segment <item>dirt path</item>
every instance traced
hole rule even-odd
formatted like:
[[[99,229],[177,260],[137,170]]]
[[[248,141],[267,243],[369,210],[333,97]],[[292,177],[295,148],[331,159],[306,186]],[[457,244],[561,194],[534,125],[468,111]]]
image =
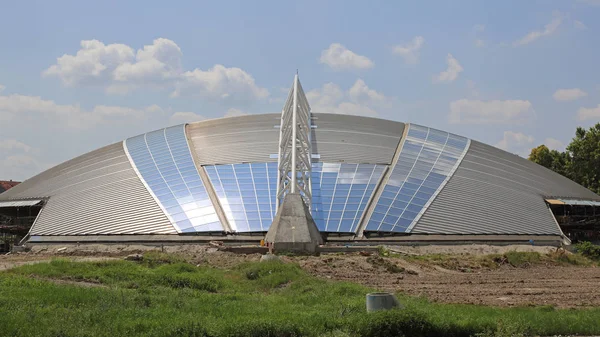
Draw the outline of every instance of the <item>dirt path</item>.
[[[408,262],[402,259],[384,259],[387,261],[403,268],[404,272],[389,272],[387,267],[373,262],[372,258],[360,256],[337,256],[325,258],[307,258],[297,261],[302,267],[315,276],[331,279],[355,282],[382,290],[397,291],[416,296],[424,296],[436,302],[473,304],[501,306],[550,305],[562,308],[600,306],[600,267],[552,266],[536,266],[525,268],[518,268],[503,266],[496,270],[486,270],[470,273],[464,273],[432,266],[426,267]]]
[[[105,256],[71,256],[49,255],[27,254],[18,254],[14,255],[0,255],[0,271],[9,269],[17,267],[23,265],[33,264],[51,261],[53,258],[62,257],[69,258],[75,261],[81,262],[90,261],[103,261],[112,259],[116,259],[115,257]]]

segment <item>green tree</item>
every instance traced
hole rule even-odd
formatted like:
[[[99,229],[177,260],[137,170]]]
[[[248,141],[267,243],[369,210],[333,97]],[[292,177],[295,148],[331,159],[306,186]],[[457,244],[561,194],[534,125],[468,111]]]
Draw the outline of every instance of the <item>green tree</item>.
[[[547,168],[551,169],[552,163],[552,158],[551,153],[548,147],[547,146],[542,144],[532,149],[528,159],[534,162]]]
[[[556,150],[551,150],[545,145],[541,145],[537,147],[532,149],[528,159],[540,165],[541,165],[558,173],[565,176],[570,177],[569,173],[567,169],[570,159],[569,153],[564,152],[560,152]]]
[[[565,152],[561,152],[554,150],[549,150],[547,146],[541,145],[532,149],[528,159],[546,167],[562,175],[595,192],[600,194],[600,123],[599,123],[587,130],[581,127],[577,128],[575,136],[567,147]]]
[[[578,126],[576,131],[576,135],[566,149],[571,158],[568,167],[568,171],[572,180],[580,184],[597,193],[600,193],[600,123],[599,123],[587,130]]]

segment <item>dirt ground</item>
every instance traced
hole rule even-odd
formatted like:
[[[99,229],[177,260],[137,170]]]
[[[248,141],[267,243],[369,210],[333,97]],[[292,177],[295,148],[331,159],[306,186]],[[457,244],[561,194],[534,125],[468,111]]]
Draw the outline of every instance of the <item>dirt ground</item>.
[[[323,254],[319,256],[283,256],[281,260],[297,263],[309,273],[322,278],[355,282],[379,289],[426,297],[433,301],[447,303],[462,303],[501,306],[548,305],[564,308],[600,306],[600,268],[558,265],[536,265],[519,268],[503,265],[495,269],[482,269],[470,272],[462,272],[414,262],[402,257],[382,258],[373,253]],[[42,262],[58,256],[69,257],[79,261],[98,260],[123,257],[133,253],[142,253],[148,250],[162,250],[158,247],[113,245],[56,246],[35,246],[30,252],[0,256],[0,271],[23,264]],[[390,247],[391,251],[400,252],[406,256],[425,254],[449,254],[466,256],[502,253],[514,250],[521,251],[535,251],[543,254],[553,251],[555,247],[464,245],[452,246]],[[198,264],[205,264],[221,268],[229,268],[246,261],[258,261],[261,254],[235,254],[221,251],[212,247],[190,246],[162,246],[163,251],[185,255]]]
[[[532,266],[525,268],[516,268],[509,266],[502,266],[495,270],[484,270],[468,273],[445,269],[433,266],[427,267],[409,262],[400,258],[386,259],[394,264],[406,269],[405,271],[393,273],[386,270],[383,266],[369,262],[369,257],[357,256],[336,256],[323,259],[309,258],[299,262],[301,266],[312,274],[324,278],[354,282],[387,291],[400,292],[415,296],[424,296],[435,302],[473,304],[499,306],[551,305],[562,308],[600,306],[600,268],[594,267],[559,266]]]

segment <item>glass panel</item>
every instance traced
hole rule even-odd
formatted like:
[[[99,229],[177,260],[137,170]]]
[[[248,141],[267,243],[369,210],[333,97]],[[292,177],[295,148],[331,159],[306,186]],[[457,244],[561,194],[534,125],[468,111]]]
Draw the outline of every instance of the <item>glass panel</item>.
[[[383,231],[406,232],[413,224],[419,213],[422,213],[424,205],[433,198],[435,193],[449,176],[451,171],[459,164],[458,160],[464,151],[468,143],[468,139],[442,131],[412,124],[411,123],[397,162],[392,171],[389,179],[380,198],[375,206],[375,211],[368,223],[366,231]]]
[[[223,231],[222,227],[197,170],[194,165],[185,135],[185,125],[180,125],[151,132],[127,139],[126,146],[134,164],[140,174],[142,179],[147,182],[153,194],[157,196],[159,201],[166,210],[168,215],[181,232],[212,231]]]

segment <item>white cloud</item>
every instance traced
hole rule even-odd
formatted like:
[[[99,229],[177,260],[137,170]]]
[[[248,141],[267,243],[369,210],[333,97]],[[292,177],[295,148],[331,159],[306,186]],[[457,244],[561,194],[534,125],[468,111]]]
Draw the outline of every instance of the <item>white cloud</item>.
[[[565,150],[565,144],[559,140],[552,138],[546,138],[544,142],[545,145],[549,148],[554,150],[563,151]]]
[[[157,38],[151,45],[147,45],[135,52],[132,47],[122,44],[105,44],[96,40],[87,40],[81,41],[81,49],[74,55],[64,55],[58,58],[56,63],[43,72],[43,76],[54,76],[60,78],[65,86],[95,85],[105,87],[107,94],[126,94],[138,88],[167,89],[174,90],[171,96],[188,95],[216,99],[232,98],[251,99],[265,98],[269,95],[268,90],[257,86],[253,77],[240,68],[228,68],[218,64],[205,71],[198,69],[186,71],[182,68],[182,60],[183,54],[179,46],[171,40],[163,38]]]
[[[238,68],[228,68],[222,65],[218,64],[206,71],[196,69],[184,73],[181,81],[177,83],[175,91],[170,96],[177,97],[185,95],[207,98],[227,99],[231,98],[240,99],[259,99],[269,96],[268,90],[257,86],[253,77],[242,69]]]
[[[577,119],[581,121],[591,119],[600,119],[600,104],[598,104],[598,106],[594,108],[580,108],[578,111],[577,115]]]
[[[532,105],[528,100],[496,100],[488,101],[461,99],[450,103],[450,107],[449,122],[453,124],[523,124],[533,119],[535,115]]]
[[[0,84],[0,91],[1,93],[4,89],[5,91],[6,86]]]
[[[135,109],[126,107],[99,105],[90,110],[84,109],[78,105],[64,105],[58,104],[51,100],[45,100],[40,97],[14,94],[6,96],[0,96],[0,120],[17,120],[23,123],[40,120],[52,123],[60,123],[61,126],[78,129],[85,129],[100,124],[131,122],[143,119],[147,114],[154,113],[162,109],[155,105],[142,109]]]
[[[513,46],[519,46],[528,44],[542,37],[552,35],[562,23],[564,17],[559,13],[555,13],[553,18],[551,22],[544,26],[544,30],[539,31],[532,31],[530,32],[520,39],[514,42],[513,41]]]
[[[503,139],[498,142],[495,146],[503,150],[511,152],[525,157],[529,154],[534,141],[533,137],[529,135],[526,135],[520,132],[505,131],[503,135]]]
[[[382,94],[369,88],[362,79],[358,79],[348,91],[344,92],[338,85],[331,83],[327,83],[320,89],[315,89],[307,92],[307,98],[311,106],[312,111],[316,112],[333,113],[355,115],[369,116],[373,117],[378,115],[376,108],[386,105],[389,99]]]
[[[575,28],[582,30],[588,29],[587,28],[587,27],[582,21],[576,20],[575,19],[574,24]]]
[[[18,141],[14,139],[8,139],[4,140],[0,140],[0,149],[1,151],[5,151],[20,150],[24,152],[30,152],[32,148],[28,145]]]
[[[560,89],[556,91],[553,95],[553,98],[557,101],[569,101],[578,99],[587,96],[586,92],[578,88],[574,88],[572,89]]]
[[[351,100],[355,102],[382,102],[386,99],[384,95],[372,89],[370,89],[362,79],[358,79],[353,86],[349,89],[348,93]]]
[[[454,58],[451,54],[447,54],[447,62],[448,66],[446,70],[442,72],[438,75],[434,77],[434,82],[452,82],[457,79],[459,73],[463,71],[463,67],[459,64],[458,60]]]
[[[328,48],[322,51],[320,59],[319,58],[320,63],[327,65],[333,69],[337,70],[360,69],[366,69],[371,68],[375,65],[368,57],[356,54],[339,43],[332,43]]]
[[[228,109],[224,116],[225,117],[233,117],[246,115],[248,114],[239,109],[233,108],[229,108],[231,109]]]
[[[419,62],[419,52],[422,47],[424,43],[424,38],[421,36],[417,36],[413,38],[412,42],[406,44],[395,46],[393,49],[393,53],[400,56],[404,58],[405,63],[410,64],[415,64]]]
[[[124,44],[111,44],[107,45],[97,40],[84,40],[80,42],[81,49],[74,55],[70,55],[66,54],[58,58],[56,63],[43,72],[43,76],[58,76],[66,86],[73,86],[83,84],[104,84],[112,79],[114,70],[121,64],[131,61],[134,57],[134,49]]]
[[[485,46],[485,41],[481,39],[475,39],[475,45],[480,48]]]
[[[206,119],[204,116],[197,114],[193,112],[176,112],[171,116],[169,120],[171,124],[179,124],[190,123],[204,120]]]
[[[160,80],[177,77],[182,72],[181,62],[182,52],[178,45],[170,39],[160,38],[153,41],[153,45],[147,45],[136,52],[135,62],[126,62],[119,65],[114,71],[115,80],[123,82],[127,82],[133,80]]]

